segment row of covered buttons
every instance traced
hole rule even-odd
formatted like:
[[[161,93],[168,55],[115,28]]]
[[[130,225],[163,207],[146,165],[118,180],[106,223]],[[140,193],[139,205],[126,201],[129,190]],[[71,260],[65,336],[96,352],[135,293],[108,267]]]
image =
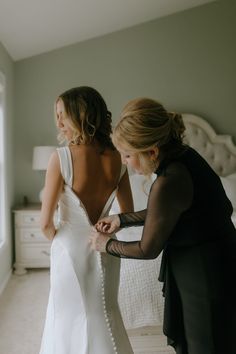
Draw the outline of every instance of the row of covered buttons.
[[[102,300],[104,312],[105,319],[107,324],[108,330],[110,334],[113,345],[114,353],[117,354],[118,354],[117,348],[114,337],[112,331],[110,322],[107,311],[106,306],[105,292],[104,281],[104,276],[102,264],[102,258],[100,253],[97,253],[99,267],[100,269],[101,282],[102,296]]]

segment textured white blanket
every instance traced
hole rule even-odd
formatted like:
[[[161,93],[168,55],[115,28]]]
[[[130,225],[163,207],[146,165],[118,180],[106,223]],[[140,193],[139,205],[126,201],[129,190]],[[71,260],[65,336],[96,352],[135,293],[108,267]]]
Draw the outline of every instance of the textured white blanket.
[[[152,326],[161,325],[163,321],[163,309],[164,303],[162,293],[162,284],[158,280],[161,257],[160,255],[156,260],[143,260],[121,259],[121,266],[120,282],[119,295],[119,303],[124,322],[127,329],[135,328],[145,326]],[[139,239],[142,231],[142,227],[131,228],[122,230],[117,235],[119,239],[128,240],[135,240]]]
[[[145,326],[152,326],[161,325],[163,321],[163,314],[164,300],[162,294],[162,284],[158,280],[159,271],[161,259],[161,254],[156,260],[143,260],[121,259],[121,266],[119,298],[119,302],[121,311],[126,328],[129,329]],[[145,179],[143,176],[137,175],[132,175],[130,179],[134,202],[135,210],[141,210],[146,208],[149,190],[153,180],[157,176],[153,175],[152,178],[144,183]],[[142,233],[142,227],[130,227],[132,228],[123,229],[117,233],[117,238],[126,241],[140,240]],[[110,214],[115,214],[119,212],[117,201],[115,201]]]

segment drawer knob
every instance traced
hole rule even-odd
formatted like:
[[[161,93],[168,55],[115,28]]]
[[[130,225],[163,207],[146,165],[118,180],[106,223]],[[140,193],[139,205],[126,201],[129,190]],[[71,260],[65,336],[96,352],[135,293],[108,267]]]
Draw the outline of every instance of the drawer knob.
[[[44,251],[40,252],[46,255],[46,256],[50,256],[50,253],[46,251]]]
[[[35,236],[32,232],[30,235],[32,238],[35,237]]]

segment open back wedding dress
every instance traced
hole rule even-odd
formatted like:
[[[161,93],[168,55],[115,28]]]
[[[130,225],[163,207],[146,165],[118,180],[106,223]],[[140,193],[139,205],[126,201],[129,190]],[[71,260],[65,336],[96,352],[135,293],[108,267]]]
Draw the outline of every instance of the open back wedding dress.
[[[72,189],[73,173],[71,153],[68,146],[57,149],[59,155],[61,170],[65,183],[64,189],[59,201],[59,227],[51,247],[51,267],[50,292],[44,331],[41,346],[40,354],[133,354],[132,350],[121,316],[118,303],[118,295],[120,264],[120,259],[109,255],[91,251],[88,241],[92,225],[84,206]],[[101,217],[108,215],[116,193],[115,189],[108,199],[103,209]],[[121,178],[125,170],[122,165]]]

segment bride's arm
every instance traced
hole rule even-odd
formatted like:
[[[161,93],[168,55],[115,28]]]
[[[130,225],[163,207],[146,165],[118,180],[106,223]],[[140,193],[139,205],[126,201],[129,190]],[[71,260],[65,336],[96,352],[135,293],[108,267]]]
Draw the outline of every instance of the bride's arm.
[[[127,168],[119,183],[118,188],[117,195],[116,195],[120,210],[121,213],[131,212],[135,209],[134,208],[132,193],[129,178]]]
[[[40,221],[41,230],[48,239],[52,240],[56,233],[56,229],[53,221],[54,213],[56,209],[60,194],[63,188],[64,181],[61,175],[59,158],[57,152],[54,152],[51,157],[49,161],[45,179],[45,185],[43,193]]]

